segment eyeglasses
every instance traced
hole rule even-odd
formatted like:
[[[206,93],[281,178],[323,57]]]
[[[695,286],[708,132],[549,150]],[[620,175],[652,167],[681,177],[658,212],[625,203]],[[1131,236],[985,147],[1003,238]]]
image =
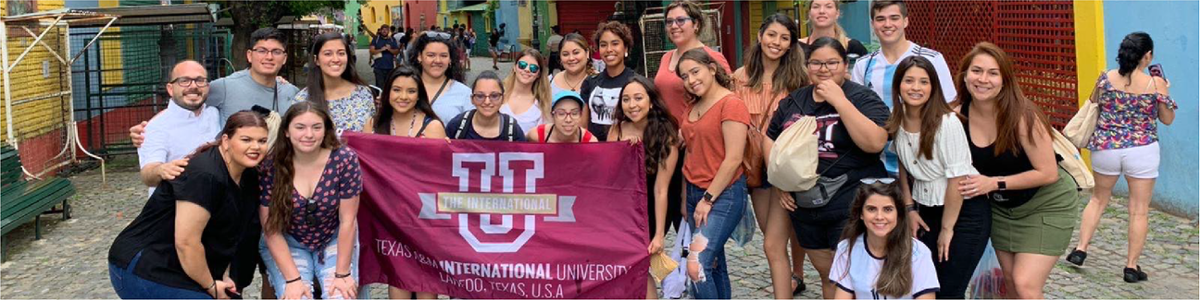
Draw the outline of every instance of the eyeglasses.
[[[479,93],[475,93],[471,95],[472,100],[477,101],[484,102],[485,100],[489,100],[495,102],[499,101],[503,97],[503,93],[495,93],[487,94]]]
[[[581,111],[578,109],[570,110],[570,111],[559,109],[561,110],[554,110],[552,113],[553,116],[561,118],[571,117],[573,118],[577,118],[581,116]]]
[[[518,61],[516,66],[520,69],[524,69],[527,70],[532,73],[538,73],[540,70],[540,66],[536,64],[532,64],[525,61]]]
[[[316,212],[318,207],[316,201],[309,200],[306,206],[306,222],[308,226],[316,226],[318,220],[316,216]]]
[[[874,184],[878,183],[887,184],[891,184],[896,180],[893,178],[862,178],[864,179],[860,179],[860,182],[864,184]]]
[[[813,61],[811,60],[807,62],[809,68],[815,70],[826,69],[830,70],[837,69],[840,65],[843,62],[839,60],[823,62],[819,61]]]
[[[688,22],[693,20],[692,18],[688,17],[678,17],[673,19],[671,18],[665,18],[664,20],[665,24],[667,27],[676,26],[682,26]]]
[[[265,56],[269,53],[273,56],[281,56],[285,54],[286,52],[282,50],[278,49],[269,50],[265,48],[256,48],[251,51],[261,56]]]
[[[182,87],[189,87],[194,84],[198,87],[204,87],[208,85],[207,78],[203,77],[190,78],[184,77],[173,79],[170,83],[176,84]]]

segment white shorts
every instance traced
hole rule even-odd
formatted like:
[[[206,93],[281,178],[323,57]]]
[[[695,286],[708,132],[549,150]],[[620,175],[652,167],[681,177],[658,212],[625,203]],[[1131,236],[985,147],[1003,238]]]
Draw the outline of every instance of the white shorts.
[[[1091,152],[1091,159],[1093,170],[1098,174],[1110,176],[1117,176],[1124,175],[1128,177],[1143,179],[1150,179],[1157,178],[1159,174],[1160,154],[1160,145],[1156,142],[1151,144],[1147,145],[1121,149],[1099,150]]]

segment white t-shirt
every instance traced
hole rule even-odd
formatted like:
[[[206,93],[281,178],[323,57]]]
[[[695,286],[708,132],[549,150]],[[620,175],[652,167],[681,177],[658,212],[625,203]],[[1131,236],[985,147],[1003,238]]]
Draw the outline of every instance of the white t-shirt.
[[[895,74],[898,64],[904,59],[910,56],[919,55],[928,59],[934,66],[946,101],[950,102],[954,100],[957,94],[950,71],[943,55],[935,50],[923,47],[913,42],[910,42],[909,50],[905,52],[895,61],[890,64],[882,53],[882,48],[857,59],[851,77],[852,81],[866,86],[876,92],[889,108],[893,107],[892,89],[893,77],[898,76],[903,76],[903,74]]]
[[[874,288],[884,262],[882,258],[877,258],[869,253],[864,235],[859,235],[853,249],[847,249],[848,240],[842,240],[838,245],[830,271],[829,279],[839,288],[855,295],[855,299],[912,299],[925,294],[937,292],[940,287],[930,250],[919,240],[912,239],[912,280],[911,293],[902,298],[892,298],[877,293]],[[853,263],[847,269],[847,257]]]

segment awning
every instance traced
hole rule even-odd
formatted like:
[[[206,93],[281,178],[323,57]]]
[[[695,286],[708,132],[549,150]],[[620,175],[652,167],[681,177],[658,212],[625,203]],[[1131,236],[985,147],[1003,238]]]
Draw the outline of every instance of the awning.
[[[136,6],[128,6],[101,8],[83,8],[74,10],[95,12],[102,14],[114,15],[120,17],[112,26],[157,25],[207,23],[212,23],[216,21],[213,13],[208,4],[199,3],[195,4],[156,5]],[[71,27],[75,28],[103,26],[107,23],[98,20],[93,22],[85,21],[72,23]]]
[[[484,2],[486,3],[482,3],[463,7],[458,9],[452,10],[449,12],[467,12],[486,11],[488,7],[489,3]]]

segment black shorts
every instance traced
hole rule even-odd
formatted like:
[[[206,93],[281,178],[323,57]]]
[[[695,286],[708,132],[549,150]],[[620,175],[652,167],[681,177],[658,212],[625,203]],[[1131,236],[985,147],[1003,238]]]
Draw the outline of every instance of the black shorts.
[[[835,251],[837,246],[841,239],[842,232],[847,223],[849,216],[849,209],[839,209],[828,207],[818,208],[798,208],[789,214],[799,243],[802,248],[811,250],[824,249]]]

